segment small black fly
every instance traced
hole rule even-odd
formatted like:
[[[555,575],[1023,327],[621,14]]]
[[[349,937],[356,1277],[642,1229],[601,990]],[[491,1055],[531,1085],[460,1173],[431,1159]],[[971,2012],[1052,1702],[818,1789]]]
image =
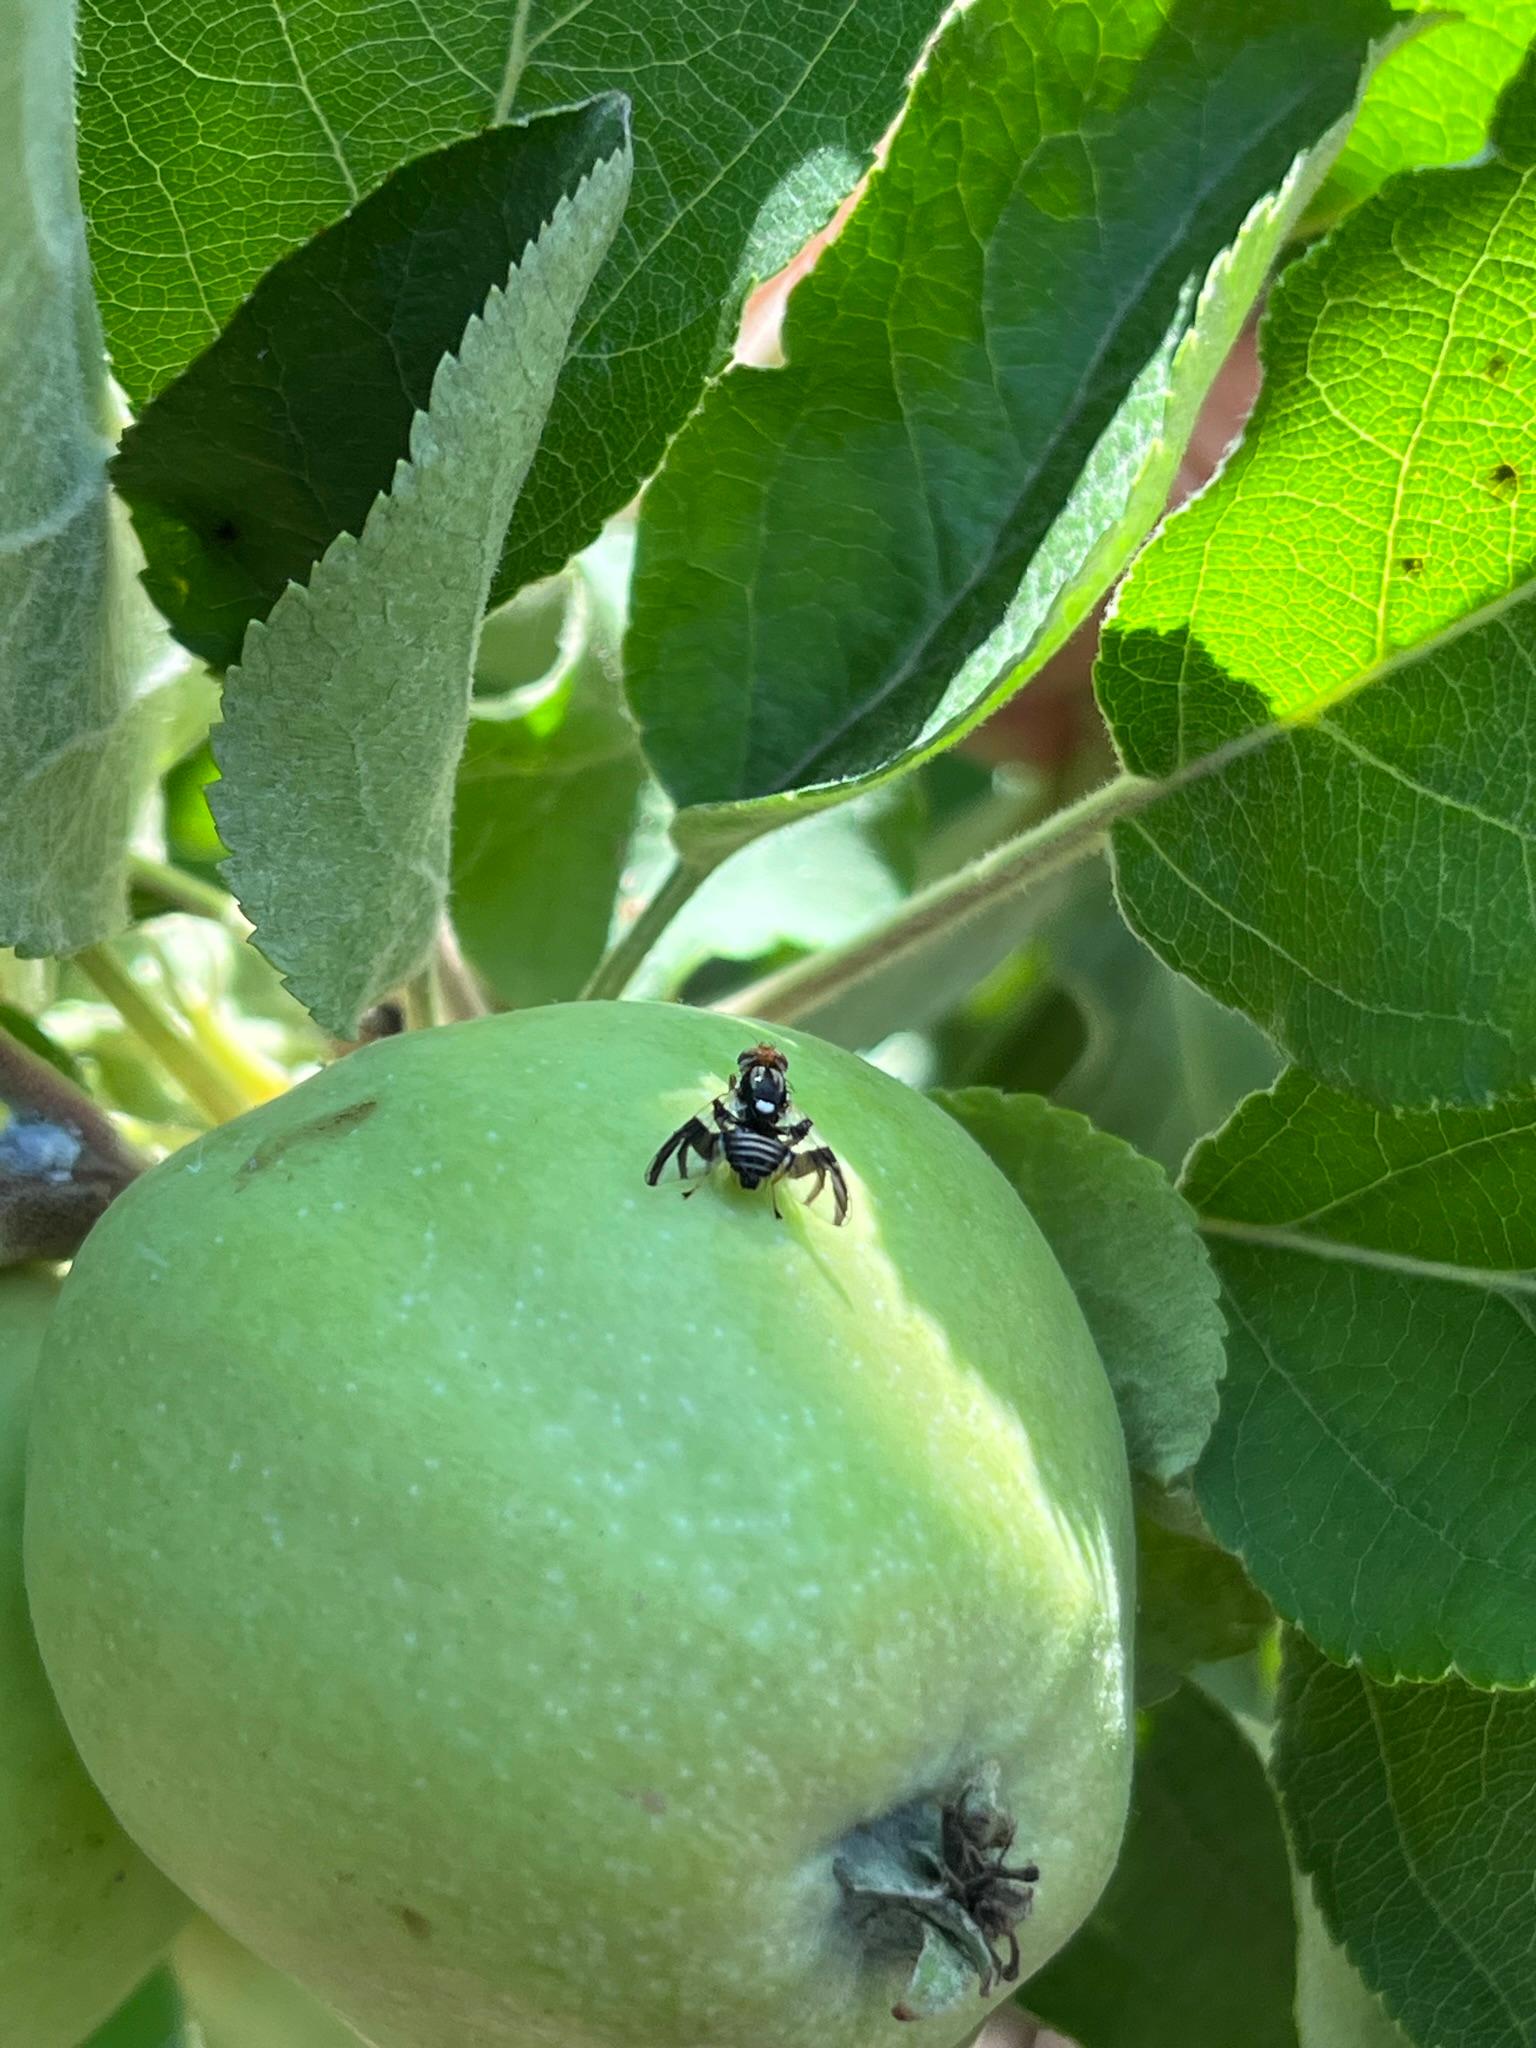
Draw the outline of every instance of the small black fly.
[[[710,1106],[714,1129],[700,1116],[691,1117],[671,1135],[652,1160],[644,1178],[654,1187],[674,1155],[680,1178],[689,1178],[691,1156],[696,1156],[704,1176],[722,1159],[745,1190],[767,1183],[775,1216],[781,1217],[776,1188],[781,1180],[814,1176],[816,1181],[805,1201],[814,1203],[830,1180],[834,1205],[834,1224],[843,1224],[849,1209],[848,1185],[836,1154],[825,1145],[799,1150],[812,1131],[812,1119],[794,1115],[787,1078],[787,1058],[771,1044],[759,1044],[739,1054],[738,1072],[727,1097],[716,1096]]]

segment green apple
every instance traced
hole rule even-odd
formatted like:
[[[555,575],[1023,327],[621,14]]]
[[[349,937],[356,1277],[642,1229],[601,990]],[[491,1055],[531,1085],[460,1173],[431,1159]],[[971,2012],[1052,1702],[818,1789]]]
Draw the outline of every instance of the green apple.
[[[23,1492],[26,1434],[38,1352],[58,1287],[43,1268],[18,1268],[0,1276],[0,2042],[26,2048],[73,2048],[130,1993],[192,1909],[128,1842],[79,1763],[48,1685],[31,1632],[22,1575]]]
[[[1018,1941],[1026,1975],[1088,1914],[1115,1860],[1127,1799],[1129,1490],[1118,1420],[1094,1346],[1059,1266],[1011,1188],[964,1132],[924,1099],[843,1051],[782,1033],[796,1105],[846,1165],[852,1208],[843,1226],[809,1180],[747,1191],[719,1166],[690,1199],[644,1170],[668,1134],[724,1087],[755,1027],[667,1005],[590,1004],[529,1011],[379,1042],[173,1157],[126,1191],[84,1247],[49,1336],[33,1438],[27,1566],[40,1643],[78,1745],[127,1826],[212,1917],[386,2048],[856,2048],[897,2038],[951,2044],[975,2032]]]

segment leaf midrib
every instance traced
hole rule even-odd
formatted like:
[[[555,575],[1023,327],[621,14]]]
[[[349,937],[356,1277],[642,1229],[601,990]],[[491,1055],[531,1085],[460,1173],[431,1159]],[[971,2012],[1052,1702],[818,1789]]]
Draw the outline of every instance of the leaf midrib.
[[[1201,1214],[1198,1219],[1201,1234],[1232,1242],[1315,1257],[1330,1262],[1352,1264],[1405,1277],[1431,1281],[1446,1281],[1502,1296],[1520,1295],[1536,1298],[1536,1272],[1525,1269],[1490,1269],[1424,1258],[1275,1225],[1266,1225]]]
[[[1040,448],[1026,478],[996,524],[994,539],[973,571],[911,645],[908,652],[877,689],[849,711],[838,724],[758,796],[782,794],[798,786],[815,763],[825,757],[857,724],[877,710],[918,671],[928,650],[969,596],[1001,565],[1008,551],[1007,543],[1042,476],[1079,420],[1085,391],[1137,308],[1143,303],[1149,281],[1174,257],[1190,222],[1214,191],[1227,184],[1268,138],[1307,98],[1302,90],[1274,111],[1241,156],[1226,163],[1220,175],[1198,186],[1184,215],[1151,260],[1136,275],[1135,290],[1127,294],[1117,315],[1105,329],[1076,386],[1072,407],[1064,408],[1057,425]],[[757,682],[755,672],[749,685],[747,730],[755,720]],[[1014,190],[1034,159],[1034,152],[1021,163],[1013,181]],[[1164,337],[1150,350],[1146,361],[1152,361]],[[1106,431],[1116,415],[1113,409],[1100,432]],[[893,367],[892,388],[900,397]]]

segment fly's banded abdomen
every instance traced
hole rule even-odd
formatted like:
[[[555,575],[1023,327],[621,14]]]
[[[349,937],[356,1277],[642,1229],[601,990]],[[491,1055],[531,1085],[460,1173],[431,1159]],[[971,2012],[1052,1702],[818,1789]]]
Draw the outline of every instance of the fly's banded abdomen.
[[[753,1188],[773,1173],[784,1161],[786,1148],[778,1139],[749,1129],[737,1128],[724,1135],[723,1148],[727,1162],[745,1188]]]

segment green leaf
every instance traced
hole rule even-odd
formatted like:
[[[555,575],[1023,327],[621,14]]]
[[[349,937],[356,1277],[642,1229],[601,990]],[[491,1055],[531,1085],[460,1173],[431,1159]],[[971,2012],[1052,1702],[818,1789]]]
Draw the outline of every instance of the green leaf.
[[[82,157],[94,258],[115,369],[135,404],[144,402],[211,341],[261,275],[412,159],[517,115],[551,111],[609,89],[631,97],[639,141],[632,202],[577,326],[547,430],[495,586],[498,597],[562,564],[635,492],[727,350],[744,290],[781,266],[842,199],[899,107],[905,78],[934,22],[938,0],[797,0],[695,0],[683,9],[666,0],[494,0],[327,0],[327,4],[208,11],[179,0],[88,0],[83,33]]]
[[[82,2048],[203,2048],[189,2025],[178,1984],[168,1968],[156,1969],[114,2015],[92,2034]]]
[[[1359,117],[1313,211],[1323,222],[1372,195],[1388,178],[1404,170],[1469,162],[1484,148],[1499,94],[1518,70],[1529,43],[1536,37],[1536,0],[1457,0],[1454,10],[1441,8],[1439,0],[1410,0],[1423,13],[1440,16],[1427,33],[1410,39],[1384,62],[1365,95]]]
[[[1084,615],[1158,515],[1201,399],[1341,130],[1313,160],[1293,159],[1347,111],[1369,43],[1389,18],[1369,0],[1252,5],[1238,27],[1228,0],[1132,0],[1089,21],[1073,0],[983,0],[951,16],[867,197],[789,303],[782,370],[735,369],[707,395],[645,499],[626,677],[654,767],[680,806],[679,845],[691,853],[734,843],[793,814],[795,791],[822,801],[958,735],[1035,668]],[[1198,307],[1190,283],[1215,264]]]
[[[1115,1391],[1133,1467],[1163,1483],[1188,1470],[1201,1454],[1217,1411],[1219,1381],[1224,1369],[1222,1324],[1214,1279],[1188,1209],[1157,1166],[1078,1116],[1035,1097],[974,1089],[935,1092],[933,1099],[964,1127],[1012,1182],[1052,1247],[1082,1308]]]
[[[1397,2027],[1358,1974],[1344,1950],[1332,1940],[1306,1879],[1298,1875],[1294,1888],[1297,1929],[1297,1974],[1296,2019],[1299,2048],[1413,2048],[1406,2035]]]
[[[1385,1113],[1292,1070],[1194,1154],[1183,1185],[1219,1272],[1230,1334],[1220,1417],[1196,1483],[1215,1534],[1238,1554],[1277,1608],[1331,1655],[1360,1661],[1377,1678],[1433,1679],[1453,1670],[1481,1685],[1525,1685],[1536,1676],[1536,1096],[1475,1109]]]
[[[618,679],[618,636],[626,556],[611,590],[593,564],[594,549],[579,564],[565,625],[567,648],[542,681],[499,697],[482,694],[490,675],[483,652],[454,803],[451,911],[457,936],[469,960],[498,999],[511,1007],[568,999],[577,995],[608,940],[645,768],[622,704]],[[486,634],[503,624],[496,656],[506,676],[515,645],[525,657],[532,649],[520,635],[514,644],[504,614],[492,614]]]
[[[323,555],[307,587],[289,585],[267,621],[249,628],[240,666],[229,675],[216,753],[223,776],[212,797],[220,834],[233,852],[225,870],[263,949],[324,1027],[350,1037],[363,1009],[422,965],[447,896],[453,783],[467,724],[474,656],[497,549],[540,432],[576,310],[611,239],[629,187],[628,147],[603,156],[467,327],[458,353],[444,358],[389,495],[377,500],[358,539],[343,533]]]
[[[1265,386],[1245,439],[1211,489],[1174,516],[1141,560],[1105,633],[1099,694],[1129,768],[1155,778],[1190,772],[1281,717],[1294,727],[1115,829],[1118,887],[1130,921],[1174,967],[1252,1017],[1304,1066],[1341,1085],[1388,1100],[1484,1099],[1526,1084],[1536,1035],[1536,927],[1530,890],[1536,731],[1527,711],[1536,619],[1528,576],[1536,551],[1536,338],[1522,296],[1536,252],[1536,61],[1503,103],[1493,158],[1476,169],[1399,178],[1282,277],[1264,332]]]
[[[1065,1078],[1051,1090],[1053,1098],[1152,1157],[1171,1175],[1177,1174],[1194,1143],[1224,1121],[1244,1096],[1273,1082],[1281,1065],[1271,1045],[1245,1017],[1222,1006],[1172,970],[1130,931],[1115,906],[1106,866],[1095,862],[1076,872],[1065,901],[1041,932],[1050,965],[1082,1014],[1087,1043]]]
[[[801,952],[837,946],[859,935],[901,905],[907,890],[877,831],[882,817],[891,808],[887,792],[878,792],[835,813],[809,816],[792,823],[770,841],[744,845],[712,872],[671,922],[630,986],[631,995],[658,998],[676,994],[692,973],[712,960],[754,961],[786,948]],[[814,1028],[827,1036],[825,1021],[818,1015]]]
[[[1297,1858],[1311,1877],[1327,1925],[1391,2016],[1420,2048],[1530,2048],[1536,2041],[1536,1946],[1531,1942],[1536,1880],[1536,1693],[1482,1693],[1460,1683],[1381,1686],[1361,1671],[1334,1666],[1297,1636],[1287,1645],[1275,1770]]]
[[[437,366],[595,161],[626,146],[626,108],[608,95],[573,110],[493,130],[410,163],[339,222],[269,271],[212,345],[157,397],[126,435],[112,477],[131,506],[148,562],[146,587],[181,639],[218,668],[235,663],[248,622],[268,615],[289,581],[302,583],[339,533],[357,534],[409,451],[413,419],[429,405]]]
[[[73,8],[63,0],[20,0],[6,14],[6,57],[0,69],[0,384],[11,400],[0,444],[0,833],[0,943],[30,955],[65,954],[101,939],[126,922],[125,857],[136,805],[151,775],[165,646],[135,581],[137,550],[109,501],[105,467],[114,423],[78,201],[73,140]]]
[[[1136,1489],[1138,1583],[1135,1637],[1137,1704],[1150,1706],[1175,1691],[1182,1677],[1195,1666],[1219,1662],[1254,1650],[1274,1626],[1274,1611],[1249,1580],[1239,1561],[1213,1542],[1193,1501],[1183,1489],[1167,1491],[1140,1480]]]
[[[824,869],[805,908],[780,907],[782,924],[798,923],[797,942],[834,946],[854,939],[902,908],[912,890],[951,873],[1039,816],[1046,797],[1035,777],[997,776],[958,752],[939,755],[899,781],[871,788],[837,808],[816,810],[734,854],[699,894],[751,865],[767,881],[785,857],[790,873],[809,855]],[[1041,979],[1034,935],[1056,900],[1050,887],[962,919],[800,1014],[802,1023],[818,1035],[855,1050],[877,1046],[894,1032],[915,1034],[941,1027],[928,1055],[934,1064],[922,1081],[1037,1088],[1036,1075],[1002,1081],[988,1069],[983,1047],[993,1031],[1026,1030],[1030,995]],[[853,912],[838,936],[807,931],[812,918],[823,922],[829,913]],[[732,1002],[751,1006],[750,988]],[[989,1013],[969,1029],[974,1010]]]
[[[1068,1946],[1023,1988],[1022,2002],[1049,2024],[1092,2048],[1298,2048],[1292,2014],[1295,1939],[1288,1863],[1278,1813],[1258,1755],[1227,1715],[1189,1686],[1143,1718],[1129,1827],[1117,1869],[1094,1915]]]

